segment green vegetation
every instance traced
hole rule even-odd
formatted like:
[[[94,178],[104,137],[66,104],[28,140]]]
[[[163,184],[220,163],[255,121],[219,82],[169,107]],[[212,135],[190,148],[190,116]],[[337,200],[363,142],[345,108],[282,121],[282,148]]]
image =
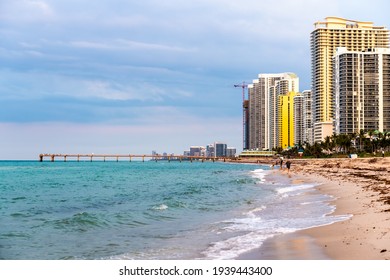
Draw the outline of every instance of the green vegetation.
[[[361,130],[359,133],[343,134],[328,136],[321,142],[311,145],[308,143],[300,143],[291,149],[282,151],[281,147],[274,150],[278,153],[285,155],[289,155],[295,157],[299,156],[299,151],[303,151],[303,157],[309,158],[332,157],[332,158],[345,157],[349,154],[356,154],[360,157],[370,157],[374,156],[381,157],[384,150],[386,156],[390,156],[390,132],[368,131]]]

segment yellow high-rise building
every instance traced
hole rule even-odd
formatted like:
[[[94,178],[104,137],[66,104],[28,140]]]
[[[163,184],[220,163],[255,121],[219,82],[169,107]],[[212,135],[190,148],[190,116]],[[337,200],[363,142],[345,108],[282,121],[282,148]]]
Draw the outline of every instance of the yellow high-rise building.
[[[327,17],[324,22],[317,22],[314,24],[315,28],[311,35],[311,60],[312,82],[313,112],[313,120],[315,129],[314,134],[314,141],[320,141],[324,135],[319,132],[323,129],[321,124],[327,125],[332,123],[333,118],[333,105],[334,101],[333,86],[333,58],[336,52],[336,47],[346,47],[348,51],[362,51],[374,48],[385,48],[389,47],[389,30],[384,27],[373,26],[373,22],[364,22],[334,17]]]
[[[279,110],[278,127],[278,139],[279,145],[282,149],[286,149],[294,146],[294,97],[300,94],[295,92],[290,92],[286,94],[279,96]]]

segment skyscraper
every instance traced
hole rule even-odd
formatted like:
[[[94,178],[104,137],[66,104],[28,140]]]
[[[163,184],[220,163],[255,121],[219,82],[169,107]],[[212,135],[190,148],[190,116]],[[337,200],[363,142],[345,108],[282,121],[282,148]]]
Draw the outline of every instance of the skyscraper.
[[[293,92],[289,92],[288,94],[278,96],[279,102],[279,108],[278,110],[279,114],[278,118],[279,134],[278,141],[279,145],[278,146],[284,149],[289,148],[294,146],[294,98],[300,93]]]
[[[321,124],[328,125],[332,122],[333,116],[332,110],[334,102],[333,87],[333,56],[335,55],[337,47],[345,47],[350,51],[361,51],[373,48],[387,48],[389,45],[389,31],[387,28],[374,26],[372,22],[363,22],[335,17],[327,17],[324,22],[317,22],[314,24],[315,28],[311,35],[311,60],[312,82],[313,109],[314,133],[314,140],[319,142],[324,135],[318,132],[324,130]]]
[[[338,134],[359,133],[360,129],[367,130],[378,130],[382,132],[390,130],[390,48],[384,48],[370,49],[366,51],[349,51],[345,48],[338,48],[334,60],[334,69],[335,117],[335,132]]]
[[[297,144],[303,144],[304,140],[304,130],[303,113],[304,99],[303,95],[298,95],[294,97],[294,143]]]
[[[259,74],[257,79],[253,80],[253,84],[248,86],[249,112],[249,149],[269,150],[274,147],[271,143],[274,138],[273,127],[277,122],[277,111],[276,111],[278,100],[277,96],[293,91],[299,91],[299,78],[294,73],[281,73],[277,74]]]
[[[303,142],[306,142],[310,144],[313,144],[313,127],[312,106],[312,91],[310,90],[306,90],[302,92],[303,100],[303,127],[304,125],[303,131],[304,135],[303,140]]]
[[[301,94],[294,96],[294,143],[297,144],[301,143],[302,144],[306,143],[312,144],[312,133],[313,129],[312,124],[312,113],[311,115],[312,107],[312,99],[310,90],[304,90]]]

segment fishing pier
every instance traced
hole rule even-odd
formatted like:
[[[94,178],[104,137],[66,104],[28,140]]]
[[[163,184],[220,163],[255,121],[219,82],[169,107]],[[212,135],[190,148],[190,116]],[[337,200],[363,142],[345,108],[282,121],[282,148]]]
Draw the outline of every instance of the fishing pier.
[[[211,162],[220,161],[232,160],[232,158],[226,157],[215,157],[195,156],[173,155],[145,155],[129,154],[125,155],[107,154],[39,154],[39,161],[42,162],[47,158],[53,163],[57,158],[63,159],[64,163],[68,160],[78,161],[91,161],[95,160],[104,161],[108,160],[113,161],[118,161],[121,159],[126,159],[130,162],[135,159],[143,162],[147,159],[154,161],[160,161],[162,160],[170,162],[171,161],[189,161],[191,162],[195,160],[204,162],[205,161],[213,161]]]

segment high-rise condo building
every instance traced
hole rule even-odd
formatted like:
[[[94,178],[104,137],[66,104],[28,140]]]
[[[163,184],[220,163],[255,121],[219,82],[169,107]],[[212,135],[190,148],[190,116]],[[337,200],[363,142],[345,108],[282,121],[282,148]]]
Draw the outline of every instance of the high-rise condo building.
[[[389,30],[384,27],[373,26],[373,22],[364,22],[334,17],[328,17],[322,22],[316,22],[314,25],[315,29],[311,34],[311,61],[312,83],[313,108],[314,134],[314,141],[320,141],[325,135],[324,131],[329,131],[329,127],[332,127],[332,123],[333,115],[332,111],[334,103],[333,84],[333,56],[335,55],[337,47],[345,47],[350,51],[361,51],[374,48],[387,48],[389,45]]]
[[[335,132],[338,134],[359,133],[360,130],[378,130],[382,132],[390,130],[390,48],[384,48],[370,49],[366,51],[348,51],[347,48],[338,48],[334,60],[334,76],[335,110],[334,114]]]
[[[312,98],[310,90],[304,90],[301,94],[294,96],[294,144],[302,144],[306,143],[313,144],[312,141],[313,136],[312,117],[311,110],[312,112]]]
[[[284,149],[286,149],[294,146],[294,97],[301,94],[294,92],[290,92],[284,95],[281,95],[278,97],[279,101],[279,108],[278,110],[279,114],[278,118],[279,134],[278,140],[279,144],[278,146]]]
[[[304,140],[304,132],[303,111],[303,107],[304,99],[303,95],[298,95],[294,97],[294,105],[293,103],[294,109],[294,143],[297,144],[303,144]]]
[[[303,100],[303,127],[304,125],[303,132],[304,134],[303,139],[303,143],[306,142],[310,144],[313,144],[313,127],[312,106],[312,91],[310,90],[306,90],[302,92]]]
[[[253,80],[253,84],[248,86],[249,116],[249,149],[270,150],[278,144],[274,145],[275,141],[275,133],[278,119],[277,115],[278,101],[279,101],[278,96],[293,91],[299,92],[299,78],[294,73],[281,73],[277,74],[259,74],[257,79]]]

